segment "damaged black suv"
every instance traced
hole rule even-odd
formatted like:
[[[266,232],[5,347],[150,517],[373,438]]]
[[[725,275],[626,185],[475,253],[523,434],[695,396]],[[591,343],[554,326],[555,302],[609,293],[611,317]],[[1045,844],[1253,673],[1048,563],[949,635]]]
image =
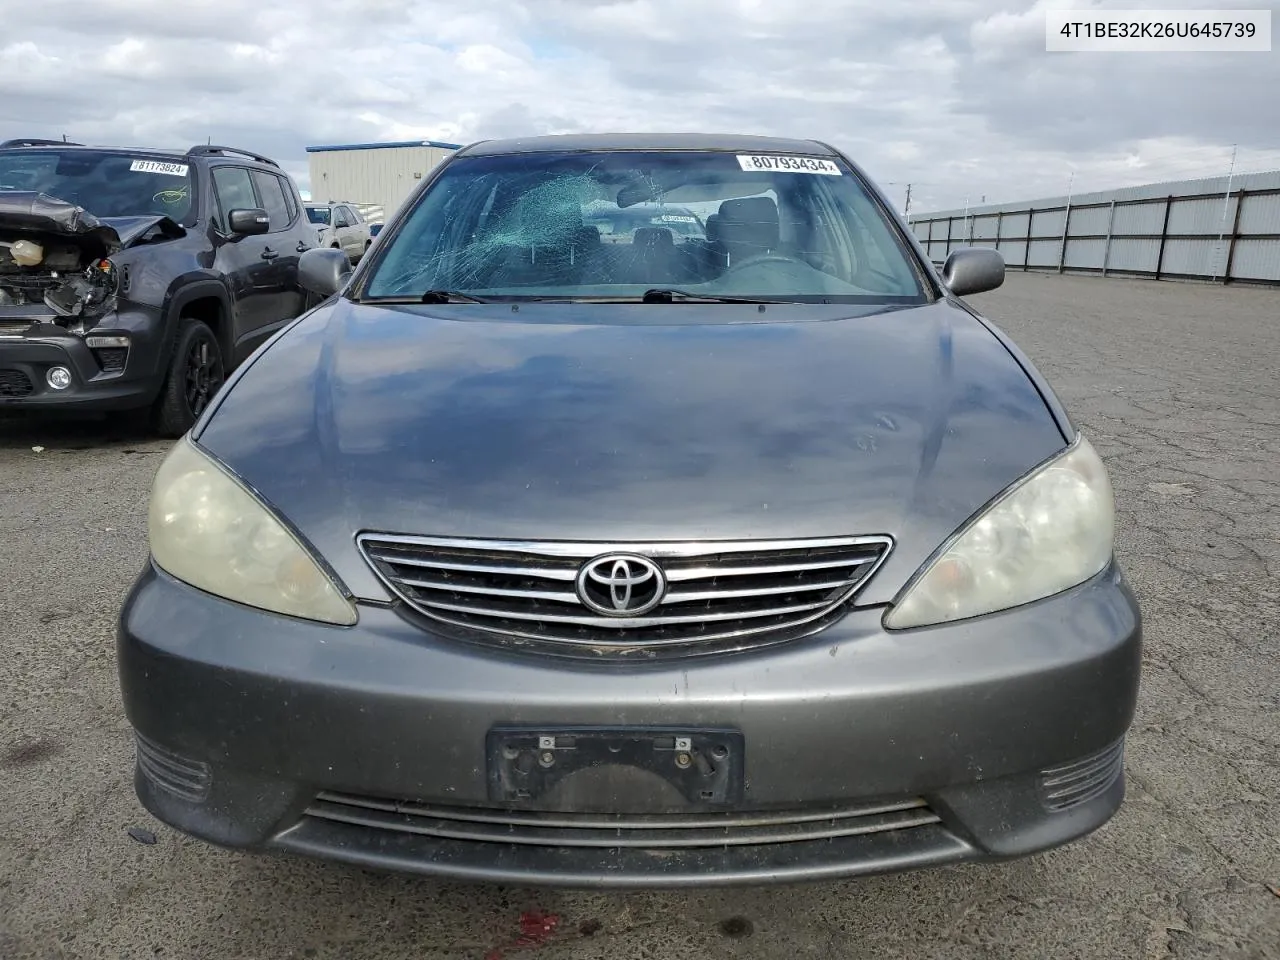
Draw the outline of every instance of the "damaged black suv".
[[[307,305],[297,279],[298,258],[316,242],[295,184],[272,159],[228,147],[200,145],[183,152],[90,147],[62,142],[24,139],[0,142],[0,411],[17,408],[67,408],[89,411],[138,411],[162,436],[181,436],[204,410],[230,370]]]

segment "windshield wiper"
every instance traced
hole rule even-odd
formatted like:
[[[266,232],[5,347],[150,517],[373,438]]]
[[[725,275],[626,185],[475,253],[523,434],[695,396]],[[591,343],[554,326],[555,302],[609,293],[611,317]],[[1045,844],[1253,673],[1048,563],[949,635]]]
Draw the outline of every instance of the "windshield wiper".
[[[645,303],[664,303],[687,302],[756,304],[774,302],[766,300],[749,298],[710,295],[691,292],[678,289],[660,288],[646,290],[640,300]]]
[[[430,304],[453,303],[486,303],[491,301],[458,291],[440,290],[429,290],[421,295],[420,302]]]
[[[392,305],[412,304],[481,303],[489,303],[493,301],[457,291],[439,290],[431,290],[422,294],[410,295],[396,295],[359,298],[357,302],[364,303],[376,303]]]

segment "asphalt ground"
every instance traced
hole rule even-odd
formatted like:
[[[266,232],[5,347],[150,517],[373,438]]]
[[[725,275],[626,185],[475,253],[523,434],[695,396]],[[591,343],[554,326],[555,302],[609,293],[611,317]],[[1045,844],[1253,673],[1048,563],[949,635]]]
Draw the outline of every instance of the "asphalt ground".
[[[114,619],[127,586],[144,562],[147,486],[168,444],[123,434],[111,424],[0,420],[0,958],[331,958],[337,960],[540,957],[549,960],[707,958],[1280,958],[1280,348],[1280,291],[1015,273],[1000,291],[974,299],[1033,357],[1109,463],[1119,499],[1119,554],[1145,607],[1144,688],[1128,751],[1129,798],[1114,820],[1087,839],[1040,856],[1003,865],[971,865],[857,881],[749,890],[624,894],[501,889],[438,883],[298,860],[244,856],[183,838],[147,817],[131,792],[133,746],[117,692],[113,643]]]

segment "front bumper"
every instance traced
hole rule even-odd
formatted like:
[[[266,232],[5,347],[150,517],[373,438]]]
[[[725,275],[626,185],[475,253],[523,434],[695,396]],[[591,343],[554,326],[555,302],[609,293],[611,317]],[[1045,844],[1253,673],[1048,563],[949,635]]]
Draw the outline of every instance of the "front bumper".
[[[64,408],[102,410],[128,409],[148,405],[157,395],[160,384],[156,374],[157,347],[149,333],[114,324],[117,316],[112,316],[89,332],[89,336],[130,336],[129,348],[90,349],[84,336],[76,336],[54,322],[38,322],[22,336],[0,336],[0,408]],[[52,389],[46,378],[48,371],[55,366],[65,367],[71,374],[71,386],[61,390]]]
[[[129,719],[139,734],[137,793],[151,813],[184,832],[224,846],[294,852],[377,867],[474,880],[535,884],[639,886],[747,883],[849,876],[959,861],[1023,856],[1079,838],[1108,820],[1123,800],[1122,739],[1133,717],[1139,678],[1141,621],[1133,596],[1114,566],[1084,585],[1033,605],[962,623],[898,633],[880,628],[881,610],[858,610],[812,639],[750,653],[632,665],[551,661],[455,644],[424,632],[385,607],[363,605],[356,628],[329,627],[262,613],[208,596],[150,568],[139,578],[121,614],[118,648],[122,689]],[[746,799],[734,811],[661,820],[514,813],[491,801],[485,750],[490,728],[513,723],[531,726],[733,727],[746,741]]]

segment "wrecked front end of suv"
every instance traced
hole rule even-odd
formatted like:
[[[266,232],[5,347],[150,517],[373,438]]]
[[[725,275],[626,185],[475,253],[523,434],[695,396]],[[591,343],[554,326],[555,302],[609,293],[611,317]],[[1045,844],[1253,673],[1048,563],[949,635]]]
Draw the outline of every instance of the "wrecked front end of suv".
[[[59,404],[98,401],[108,406],[131,407],[146,400],[125,384],[124,375],[135,341],[128,322],[120,323],[123,310],[153,312],[129,298],[131,259],[128,252],[141,245],[183,237],[185,229],[165,215],[99,219],[82,207],[43,193],[0,191],[0,402]]]

